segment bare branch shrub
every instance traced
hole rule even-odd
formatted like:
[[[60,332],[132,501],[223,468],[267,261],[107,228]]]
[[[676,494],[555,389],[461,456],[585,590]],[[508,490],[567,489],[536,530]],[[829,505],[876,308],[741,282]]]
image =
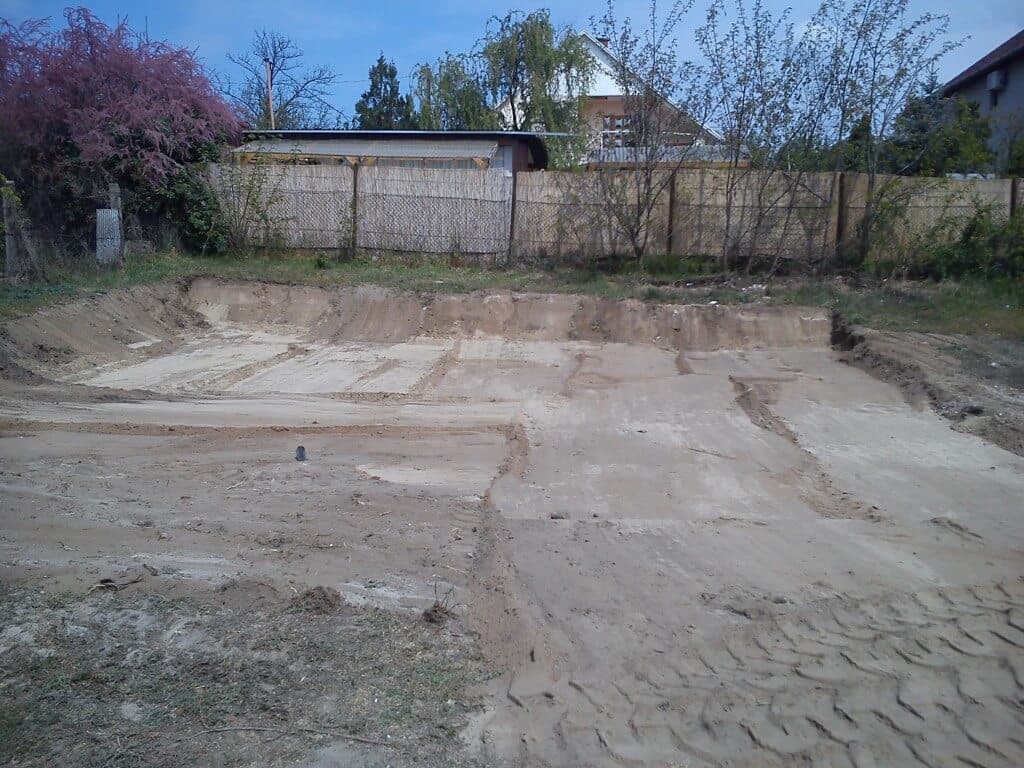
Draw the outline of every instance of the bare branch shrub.
[[[876,246],[897,189],[895,178],[882,176],[885,144],[895,127],[897,118],[929,72],[934,71],[942,58],[962,43],[948,38],[949,16],[927,13],[912,17],[908,0],[824,0],[810,23],[820,60],[812,89],[821,108],[821,136],[833,149],[832,158],[834,170],[852,169],[866,174],[865,208],[854,237],[837,247],[839,260],[859,267]]]
[[[758,261],[770,263],[773,273],[795,236],[799,243],[819,228],[828,205],[814,181],[806,179],[806,171],[793,156],[814,131],[821,105],[816,99],[808,98],[805,87],[819,61],[812,32],[796,36],[788,9],[776,15],[757,0],[748,6],[743,0],[714,0],[707,12],[704,24],[696,31],[696,41],[705,61],[697,72],[707,103],[707,112],[722,134],[727,173],[724,177],[724,229],[719,256],[722,268],[752,268]]]
[[[280,239],[281,219],[273,215],[274,208],[283,200],[282,184],[286,170],[284,165],[227,163],[210,165],[209,170],[209,180],[218,197],[227,227],[230,248],[245,249],[258,245],[271,246]]]
[[[605,13],[596,24],[616,62],[613,77],[623,97],[625,115],[621,147],[599,147],[593,154],[598,160],[593,170],[606,217],[612,222],[637,263],[641,262],[655,232],[665,229],[658,213],[664,208],[664,194],[673,179],[673,172],[684,165],[695,148],[704,144],[708,135],[697,111],[703,100],[690,99],[693,67],[680,62],[677,49],[678,29],[692,5],[692,0],[673,2],[663,14],[654,0],[650,3],[645,28],[636,31],[629,19],[617,17],[613,0],[609,0]]]

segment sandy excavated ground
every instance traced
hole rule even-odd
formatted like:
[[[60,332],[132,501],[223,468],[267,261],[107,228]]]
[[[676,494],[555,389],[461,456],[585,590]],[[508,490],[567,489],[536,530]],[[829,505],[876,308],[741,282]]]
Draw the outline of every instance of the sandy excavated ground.
[[[99,579],[145,564],[178,589],[204,588],[242,577],[297,590],[316,584],[335,586],[348,602],[418,613],[452,587],[458,624],[476,639],[495,674],[463,735],[470,754],[485,762],[553,766],[1023,765],[1024,742],[1024,459],[951,425],[925,405],[910,405],[898,388],[845,363],[830,349],[831,318],[811,308],[661,307],[567,296],[509,295],[422,298],[367,287],[341,291],[196,281],[189,285],[136,289],[44,311],[11,324],[4,340],[7,381],[0,395],[0,556],[6,583],[83,591]]]

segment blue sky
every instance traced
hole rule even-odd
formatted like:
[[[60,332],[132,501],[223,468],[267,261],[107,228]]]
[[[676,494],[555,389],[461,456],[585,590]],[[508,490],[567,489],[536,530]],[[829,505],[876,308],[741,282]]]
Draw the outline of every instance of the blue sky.
[[[354,2],[342,0],[250,0],[230,2],[221,0],[95,0],[84,4],[109,24],[126,15],[133,28],[147,28],[151,36],[195,48],[210,68],[229,74],[233,73],[224,53],[246,48],[254,28],[263,26],[290,35],[305,52],[310,63],[329,63],[342,77],[336,91],[337,104],[348,116],[366,81],[366,72],[381,50],[397,64],[404,89],[408,84],[407,74],[420,62],[432,60],[445,51],[460,52],[471,48],[489,17],[515,8],[528,11],[547,6],[557,24],[589,29],[589,19],[603,10],[605,0],[556,0],[538,5],[518,3],[514,0],[380,0],[376,2]],[[1018,0],[955,1],[913,0],[915,12],[944,12],[950,14],[953,37],[971,36],[969,40],[944,62],[939,79],[947,80],[992,48],[1024,27],[1024,4]],[[68,0],[0,0],[0,17],[13,21],[49,16],[58,21]],[[795,22],[807,17],[818,0],[765,0],[765,5],[778,10],[791,5]],[[680,37],[682,55],[688,58],[693,27],[700,23],[702,0],[698,1]],[[643,0],[618,0],[617,9],[641,23],[647,3]]]

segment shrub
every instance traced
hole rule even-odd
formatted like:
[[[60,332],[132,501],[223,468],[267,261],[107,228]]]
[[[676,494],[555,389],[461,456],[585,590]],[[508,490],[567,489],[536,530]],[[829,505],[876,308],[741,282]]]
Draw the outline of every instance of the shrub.
[[[1024,276],[1024,212],[1018,211],[1014,216],[1004,220],[995,216],[990,206],[979,206],[966,221],[959,235],[949,242],[938,242],[928,248],[923,249],[920,257],[911,269],[920,276],[943,278],[984,277],[989,278]]]
[[[651,252],[644,255],[642,261],[643,270],[648,274],[653,275],[671,277],[679,277],[714,274],[721,270],[717,257],[712,256],[692,255],[683,256],[675,254]]]
[[[680,270],[681,260],[678,255],[667,253],[659,253],[649,252],[644,255],[642,259],[643,270],[649,274],[670,275],[678,274]]]
[[[155,190],[141,190],[126,201],[126,208],[130,215],[139,220],[144,230],[169,229],[175,232],[181,245],[192,253],[217,254],[227,251],[229,246],[229,231],[227,219],[216,195],[203,174],[202,166],[194,164],[177,169],[170,175],[165,183]]]

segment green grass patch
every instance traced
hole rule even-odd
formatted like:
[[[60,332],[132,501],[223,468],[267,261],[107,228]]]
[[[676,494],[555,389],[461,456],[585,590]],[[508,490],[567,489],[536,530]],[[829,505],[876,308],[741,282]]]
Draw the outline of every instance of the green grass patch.
[[[204,267],[204,260],[171,252],[130,259],[122,268],[108,271],[83,273],[67,272],[51,282],[0,286],[0,317],[9,317],[24,314],[48,305],[92,294],[130,286],[155,282],[201,273]]]
[[[852,288],[834,281],[809,281],[777,290],[773,293],[776,303],[824,307],[838,312],[850,323],[883,330],[924,332],[948,334],[983,334],[1024,341],[1024,280],[1005,279],[931,282],[925,281],[888,281],[875,286]]]

